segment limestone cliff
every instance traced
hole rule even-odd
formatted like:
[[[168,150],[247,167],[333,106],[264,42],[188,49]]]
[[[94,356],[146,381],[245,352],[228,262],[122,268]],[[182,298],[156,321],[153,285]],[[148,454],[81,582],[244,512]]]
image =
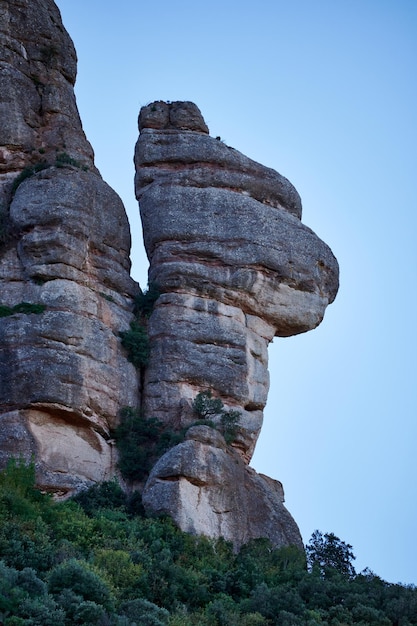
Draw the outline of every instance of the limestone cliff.
[[[144,492],[144,503],[150,511],[168,512],[182,528],[231,539],[238,545],[254,536],[269,536],[274,543],[293,542],[298,530],[283,506],[282,486],[256,474],[248,467],[260,429],[268,392],[267,347],[274,336],[289,336],[315,328],[322,320],[326,306],[334,299],[338,286],[338,265],[330,249],[308,228],[301,223],[301,201],[294,187],[280,174],[253,161],[209,135],[207,127],[197,107],[190,102],[155,102],[142,109],[139,118],[140,135],[136,148],[136,192],[140,205],[146,248],[150,262],[149,281],[158,284],[162,292],[149,323],[151,354],[143,391],[144,411],[177,428],[191,425],[194,419],[193,400],[199,392],[208,388],[228,409],[239,411],[240,417],[237,435],[226,450],[217,437],[201,440],[201,431],[190,431],[186,442],[168,452],[154,468]],[[272,514],[265,512],[273,499]]]
[[[248,467],[261,427],[269,386],[267,347],[272,340],[316,328],[338,289],[338,266],[330,249],[301,221],[301,201],[290,181],[210,136],[199,109],[190,102],[155,102],[140,110],[140,135],[136,148],[136,194],[140,204],[145,244],[150,263],[149,280],[161,290],[146,328],[150,343],[150,361],[139,373],[122,346],[120,333],[129,329],[139,288],[130,276],[130,231],[122,202],[95,169],[92,150],[82,130],[73,90],[76,72],[76,54],[53,0],[3,0],[0,4],[0,280],[0,468],[11,457],[35,458],[38,486],[65,496],[115,475],[117,458],[111,437],[123,407],[140,407],[146,417],[159,419],[168,430],[185,433],[183,442],[171,448],[156,462],[143,488],[143,503],[150,513],[168,513],[183,530],[231,540],[237,548],[253,537],[268,537],[275,545],[302,544],[298,528],[285,506],[282,485]],[[208,390],[221,407],[203,424],[196,425],[195,397]],[[235,421],[226,433],[222,419],[227,415]]]
[[[0,64],[0,264],[2,316],[0,320],[0,461],[2,465],[9,456],[36,457],[38,485],[52,491],[66,493],[115,475],[114,456],[109,434],[121,406],[138,404],[138,375],[120,347],[119,331],[128,328],[131,317],[132,299],[138,288],[129,275],[130,232],[124,208],[118,196],[102,179],[94,166],[92,149],[84,135],[76,106],[73,88],[76,72],[76,54],[71,40],[63,27],[58,9],[52,0],[2,1],[0,11],[1,53]]]

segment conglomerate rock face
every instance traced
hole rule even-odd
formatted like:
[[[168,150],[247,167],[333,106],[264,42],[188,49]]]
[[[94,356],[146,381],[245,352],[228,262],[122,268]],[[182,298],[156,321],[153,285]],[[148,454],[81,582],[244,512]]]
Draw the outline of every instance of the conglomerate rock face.
[[[239,427],[231,446],[219,445],[218,438],[204,442],[190,435],[186,442],[167,452],[154,468],[143,495],[145,506],[151,511],[170,513],[181,527],[214,536],[226,536],[239,545],[251,537],[268,536],[277,544],[300,542],[298,530],[284,507],[282,486],[256,474],[248,467],[260,429],[268,392],[267,347],[274,336],[285,337],[313,329],[321,322],[327,305],[333,301],[338,288],[338,265],[330,249],[307,227],[301,223],[301,202],[297,192],[288,180],[208,135],[208,129],[197,107],[191,102],[155,102],[141,109],[139,120],[140,135],[136,148],[136,194],[140,204],[146,250],[150,261],[149,280],[159,286],[161,293],[149,322],[151,357],[146,371],[143,395],[145,412],[166,422],[173,429],[192,424],[195,419],[192,406],[197,393],[208,389],[230,409],[240,412]],[[274,524],[269,518],[268,509],[275,510]]]
[[[53,0],[1,0],[0,5],[0,385],[0,468],[10,457],[35,458],[38,486],[65,496],[115,475],[117,461],[110,434],[122,407],[140,407],[145,417],[160,419],[168,429],[185,431],[185,440],[167,451],[155,464],[143,489],[143,504],[150,513],[169,514],[184,531],[231,540],[237,548],[254,537],[267,537],[277,546],[302,543],[298,527],[285,507],[282,485],[248,467],[259,433],[268,392],[267,347],[271,339],[306,332],[319,324],[338,287],[338,265],[329,248],[301,222],[301,201],[290,181],[211,137],[198,108],[190,102],[156,102],[143,108],[139,118],[140,136],[136,149],[136,191],[140,204],[146,248],[150,262],[149,279],[161,291],[147,325],[151,356],[145,369],[138,373],[121,347],[120,332],[128,329],[139,287],[130,277],[130,234],[124,207],[94,166],[93,152],[83,132],[74,97],[76,54]],[[239,420],[226,433],[221,412],[210,416],[213,421],[196,425],[195,399],[200,392],[208,392]]]
[[[83,132],[76,105],[73,88],[76,71],[76,55],[72,42],[62,24],[59,11],[52,0],[2,0],[0,10],[0,275],[1,279],[0,358],[0,466],[10,457],[35,458],[38,484],[45,489],[64,494],[115,475],[115,462],[110,432],[123,405],[138,405],[138,374],[121,349],[119,331],[127,329],[132,316],[132,299],[139,289],[129,275],[130,232],[124,208],[118,196],[102,179],[94,166],[92,149]]]

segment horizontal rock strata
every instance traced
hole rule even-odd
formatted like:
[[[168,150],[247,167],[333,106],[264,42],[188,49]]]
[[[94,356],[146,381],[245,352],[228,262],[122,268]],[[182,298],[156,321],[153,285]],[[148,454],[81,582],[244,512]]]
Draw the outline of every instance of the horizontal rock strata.
[[[140,204],[146,250],[150,261],[149,281],[159,285],[162,294],[149,321],[151,356],[145,377],[143,400],[146,413],[162,420],[174,429],[192,424],[195,419],[192,403],[199,392],[209,388],[226,408],[240,412],[239,427],[226,456],[216,451],[212,452],[223,470],[222,479],[215,476],[202,487],[207,503],[200,511],[186,503],[171,505],[171,514],[182,527],[209,528],[206,533],[235,536],[233,517],[246,516],[244,537],[267,535],[280,542],[272,533],[251,526],[249,509],[242,513],[228,467],[232,451],[245,477],[238,481],[260,494],[267,484],[247,468],[260,430],[269,386],[267,347],[274,336],[285,337],[313,329],[321,322],[327,305],[333,301],[338,288],[338,265],[329,247],[301,222],[301,202],[297,192],[288,180],[276,172],[257,163],[208,135],[208,129],[197,107],[190,102],[155,102],[142,109],[139,118],[140,134],[135,153],[136,173],[136,194]],[[183,458],[191,448],[200,459],[201,445],[188,443],[157,465],[179,482],[162,480],[157,467],[143,495],[150,510],[169,509],[164,500],[181,502],[184,491],[191,475]],[[222,496],[230,513],[220,526],[206,522],[210,508],[223,481]],[[177,509],[182,506],[187,512],[195,510],[193,519],[186,523]],[[263,509],[266,500],[260,495],[254,506]],[[178,463],[182,466],[177,475],[170,465]],[[283,511],[282,496],[277,510]]]
[[[63,27],[58,9],[52,0],[3,1],[0,15],[1,45],[0,102],[1,119],[0,142],[0,254],[1,304],[10,314],[0,318],[0,465],[11,457],[35,458],[38,484],[44,489],[64,494],[115,475],[115,457],[110,435],[123,405],[138,405],[138,375],[121,348],[119,332],[128,328],[132,315],[132,299],[139,289],[129,275],[130,231],[122,201],[101,178],[94,165],[92,150],[83,133],[73,92],[76,70],[76,57],[72,42]],[[21,312],[18,305],[23,302],[30,304]]]
[[[130,232],[122,201],[100,176],[79,118],[73,89],[76,73],[76,53],[53,0],[4,0],[0,9],[0,272],[0,468],[13,456],[35,461],[38,487],[65,496],[116,475],[117,454],[111,437],[122,407],[141,408],[144,418],[162,420],[167,430],[186,432],[184,441],[172,447],[156,462],[143,489],[143,504],[150,514],[168,514],[184,531],[230,540],[236,549],[254,537],[268,537],[276,546],[303,545],[298,527],[285,507],[282,485],[248,467],[261,427],[269,386],[267,346],[275,336],[285,337],[313,329],[322,321],[326,306],[334,300],[338,286],[338,266],[332,252],[301,220],[301,199],[289,180],[211,137],[199,109],[191,102],[155,102],[140,110],[140,134],[135,153],[136,172],[135,185],[141,213],[145,245],[150,263],[149,280],[160,292],[150,317],[142,316],[150,344],[149,362],[140,372],[129,361],[119,335],[130,328],[139,288],[130,276]],[[202,391],[218,408],[204,415],[197,415],[195,400]],[[141,344],[145,332],[133,325],[131,335],[138,337],[138,367],[148,349]],[[198,417],[207,418],[196,426]]]
[[[215,539],[222,537],[233,544],[237,549],[253,538],[268,537],[275,546],[295,545],[302,549],[303,545],[297,526],[284,505],[284,493],[281,483],[257,473],[229,448],[220,433],[206,426],[194,426],[188,430],[186,441],[169,450],[154,467],[147,483],[143,498],[144,506],[155,514],[169,514],[181,529],[192,534],[201,534]]]

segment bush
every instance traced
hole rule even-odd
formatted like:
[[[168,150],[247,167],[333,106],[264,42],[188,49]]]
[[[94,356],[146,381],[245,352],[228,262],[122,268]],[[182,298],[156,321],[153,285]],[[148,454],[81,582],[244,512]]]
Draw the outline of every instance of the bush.
[[[102,624],[106,614],[104,608],[94,602],[90,601],[82,601],[74,612],[74,619],[75,623],[80,624],[85,624],[91,626],[97,624]]]
[[[84,165],[79,161],[73,158],[65,152],[57,153],[55,164],[57,168],[68,166],[72,166],[84,170],[82,171],[87,171],[88,167]]]
[[[51,166],[46,161],[42,161],[32,166],[29,166],[23,169],[21,173],[14,179],[11,192],[13,197],[21,183],[28,178],[43,170],[44,170]]]
[[[161,294],[159,286],[155,283],[150,283],[147,290],[139,294],[135,299],[135,306],[134,313],[137,318],[149,318],[154,308],[155,303]]]
[[[64,613],[59,608],[53,599],[48,595],[45,583],[38,578],[34,570],[27,568],[20,571],[7,566],[0,560],[0,624],[4,618],[4,624],[17,626],[21,624],[27,625],[32,624],[47,626],[64,626]]]
[[[72,559],[57,566],[50,572],[48,584],[49,592],[56,596],[65,590],[69,590],[84,600],[94,602],[107,608],[112,608],[112,599],[109,589],[103,580],[94,572],[89,569],[86,563]]]
[[[38,491],[34,488],[35,480],[35,467],[34,463],[27,463],[22,459],[17,460],[13,458],[8,460],[6,467],[3,471],[0,472],[0,494],[9,491],[14,494],[26,497],[30,500],[40,501],[42,499]]]
[[[207,420],[211,417],[219,416],[220,422],[218,428],[224,436],[226,443],[230,444],[235,438],[238,432],[238,424],[240,417],[240,412],[235,410],[225,411],[223,403],[220,398],[213,398],[211,390],[204,390],[206,391],[199,392],[193,402],[192,406],[195,413],[203,420]]]
[[[130,554],[124,550],[102,549],[94,551],[94,563],[105,575],[107,581],[108,579],[114,588],[123,588],[132,587],[142,574],[142,566],[133,562]]]
[[[46,306],[42,304],[38,304],[22,302],[12,307],[4,305],[0,305],[0,317],[4,317],[13,315],[18,313],[31,314],[39,314],[45,311]]]
[[[292,546],[276,550],[268,541],[260,539],[250,542],[236,555],[231,544],[183,533],[169,520],[127,516],[119,505],[118,492],[114,485],[97,496],[100,507],[86,516],[80,506],[72,501],[58,503],[33,489],[34,467],[12,461],[6,470],[0,473],[0,568],[0,624],[7,626],[86,626],[96,624],[102,626],[166,626],[284,626],[353,625],[361,626],[397,624],[401,626],[417,626],[417,589],[413,586],[391,585],[368,571],[358,575],[346,575],[333,567],[330,575],[316,567],[308,572],[302,553]],[[114,499],[117,508],[104,508]],[[346,546],[350,553],[350,547],[337,540],[336,547]],[[16,567],[5,560],[15,559]]]
[[[229,444],[235,439],[238,432],[238,424],[240,417],[240,411],[230,410],[228,411],[223,411],[221,415],[220,422],[220,429],[225,439],[227,444]]]
[[[34,568],[39,572],[45,571],[49,569],[53,562],[54,549],[51,543],[47,524],[39,517],[32,520],[23,512],[23,522],[16,524],[16,515],[12,520],[2,523],[0,531],[0,554],[7,564],[20,569],[26,567]]]
[[[135,320],[130,323],[130,330],[120,332],[121,342],[127,353],[127,358],[135,367],[139,369],[143,367],[148,363],[150,351],[149,339],[145,328],[139,321]]]
[[[166,609],[161,608],[151,602],[144,599],[136,599],[123,602],[121,605],[119,610],[121,614],[126,616],[134,622],[143,626],[163,626],[168,623],[169,613]]]
[[[19,605],[18,614],[26,620],[22,623],[26,626],[66,626],[65,613],[50,596],[47,595],[43,597],[33,598],[27,598]]]
[[[149,339],[146,327],[147,325],[147,320],[151,315],[154,305],[160,294],[160,290],[156,284],[150,284],[148,290],[139,294],[135,299],[134,313],[135,318],[130,324],[130,330],[120,332],[121,342],[127,353],[128,360],[138,369],[145,367],[148,363],[150,351]]]
[[[205,420],[212,416],[216,416],[220,414],[224,407],[223,402],[218,398],[213,398],[211,390],[207,390],[205,391],[199,392],[193,402],[192,406],[194,411],[201,419]]]
[[[119,450],[119,468],[124,478],[134,480],[142,480],[147,476],[158,458],[167,450],[183,440],[184,435],[183,431],[175,432],[166,430],[163,423],[154,418],[146,419],[137,411],[126,406],[121,413],[121,422],[113,433]]]
[[[113,480],[94,485],[76,495],[73,499],[76,502],[81,506],[87,515],[92,515],[98,510],[104,508],[117,509],[126,507],[126,496],[117,482]]]

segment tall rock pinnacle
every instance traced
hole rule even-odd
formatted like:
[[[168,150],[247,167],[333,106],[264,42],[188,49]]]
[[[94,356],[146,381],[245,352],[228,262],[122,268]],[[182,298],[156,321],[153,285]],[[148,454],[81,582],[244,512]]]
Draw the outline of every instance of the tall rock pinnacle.
[[[288,180],[208,135],[208,129],[197,107],[191,102],[155,102],[141,109],[139,120],[140,134],[135,153],[136,173],[136,194],[139,201],[146,249],[150,263],[149,281],[158,285],[162,293],[149,322],[151,354],[143,391],[145,412],[166,422],[173,428],[185,427],[194,421],[193,401],[199,393],[207,389],[229,409],[240,412],[238,431],[229,447],[214,430],[204,426],[190,429],[185,442],[167,452],[154,468],[144,491],[145,506],[151,511],[169,513],[184,530],[225,537],[240,545],[252,537],[267,536],[277,545],[300,542],[298,529],[283,505],[283,494],[280,484],[258,475],[248,466],[259,434],[268,391],[267,346],[274,336],[285,337],[313,329],[321,322],[326,306],[333,301],[338,289],[338,265],[330,249],[307,227],[301,223],[301,202],[298,194]]]
[[[114,455],[109,433],[122,406],[138,404],[138,375],[120,345],[119,331],[129,328],[133,297],[139,288],[129,276],[130,231],[124,208],[118,196],[101,178],[93,163],[93,152],[82,130],[73,92],[76,70],[76,57],[73,45],[62,24],[58,9],[52,0],[2,0],[0,12],[0,32],[2,43],[0,50],[0,281],[0,466],[10,457],[35,458],[38,484],[45,489],[64,494],[115,475]]]
[[[119,424],[121,407],[141,408],[144,417],[160,419],[168,431],[182,432],[184,441],[172,447],[155,463],[146,482],[130,486],[141,489],[144,507],[150,514],[168,513],[182,530],[232,541],[236,549],[252,538],[267,537],[277,546],[302,543],[298,527],[285,507],[282,483],[256,473],[249,465],[262,424],[269,385],[267,348],[274,337],[287,337],[317,327],[338,289],[338,265],[330,249],[301,221],[301,200],[289,180],[211,137],[199,110],[192,102],[154,103],[140,110],[140,134],[135,153],[136,172],[135,185],[142,218],[144,239],[150,264],[149,281],[159,294],[149,318],[142,317],[141,337],[148,335],[150,347],[149,363],[139,372],[129,360],[122,343],[138,309],[139,287],[130,276],[130,232],[123,204],[115,192],[104,182],[94,164],[93,151],[84,134],[75,102],[76,53],[53,0],[3,0],[0,9],[0,282],[0,468],[13,456],[35,461],[38,486],[63,497],[117,475],[117,450],[113,448],[112,430]],[[200,397],[210,406],[209,415],[199,412],[196,402]]]

